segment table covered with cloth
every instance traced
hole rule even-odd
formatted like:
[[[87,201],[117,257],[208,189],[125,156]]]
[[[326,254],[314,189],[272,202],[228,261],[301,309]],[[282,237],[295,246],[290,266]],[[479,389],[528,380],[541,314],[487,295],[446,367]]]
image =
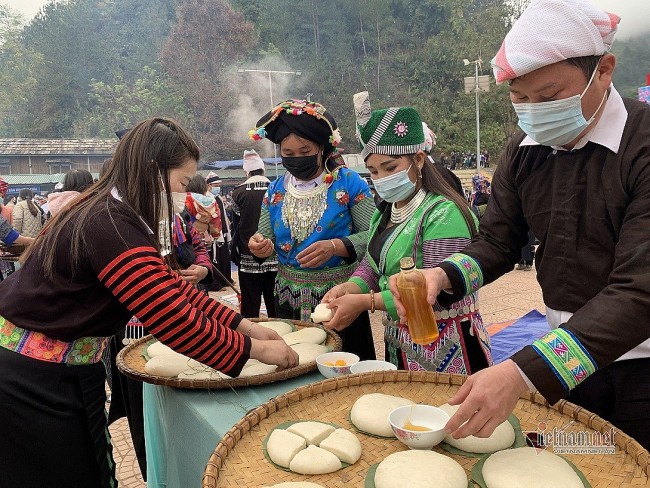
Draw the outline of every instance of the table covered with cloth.
[[[144,384],[144,407],[147,466],[147,488],[200,488],[204,470],[210,456],[224,434],[250,410],[276,396],[306,384],[325,379],[318,371],[298,377],[270,384],[233,389],[223,389],[210,391],[182,389]],[[534,310],[519,319],[489,326],[495,363],[502,361],[549,330],[545,316]]]
[[[147,458],[147,488],[200,488],[204,470],[210,456],[224,434],[250,410],[274,397],[303,385],[325,379],[318,371],[302,376],[266,385],[261,385],[235,389],[203,390],[180,389],[144,383],[144,407],[146,454]]]

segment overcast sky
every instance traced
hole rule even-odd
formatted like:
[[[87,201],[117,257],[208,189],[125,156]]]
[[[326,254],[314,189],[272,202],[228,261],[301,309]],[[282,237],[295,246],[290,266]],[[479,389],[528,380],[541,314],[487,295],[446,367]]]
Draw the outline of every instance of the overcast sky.
[[[593,3],[608,11],[615,13],[622,17],[621,23],[619,29],[618,37],[623,39],[632,36],[641,32],[648,32],[650,35],[650,26],[648,20],[648,0],[592,0]],[[24,14],[26,18],[30,19],[37,13],[41,6],[47,3],[47,0],[0,0],[1,4],[7,5]]]

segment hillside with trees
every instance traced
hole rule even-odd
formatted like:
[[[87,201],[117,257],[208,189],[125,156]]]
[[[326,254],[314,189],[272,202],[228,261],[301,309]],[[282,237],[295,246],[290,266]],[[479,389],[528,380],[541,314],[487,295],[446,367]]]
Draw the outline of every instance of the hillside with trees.
[[[374,107],[412,105],[437,134],[439,151],[472,150],[475,146],[475,118],[474,95],[463,93],[463,77],[474,75],[474,65],[464,66],[462,59],[482,59],[482,74],[490,74],[489,61],[526,1],[484,0],[146,0],[65,0],[47,4],[31,22],[24,24],[16,12],[0,7],[0,137],[36,137],[59,138],[112,137],[114,132],[152,115],[173,116],[189,128],[202,147],[204,160],[238,158],[251,143],[245,133],[271,105],[268,73],[238,72],[243,69],[301,72],[297,74],[271,74],[273,101],[308,96],[323,103],[333,113],[342,129],[345,150],[355,152],[352,94],[368,89]],[[481,137],[485,149],[497,154],[516,127],[516,119],[510,107],[507,88],[492,85],[490,93],[481,94]],[[650,66],[650,40],[646,37],[615,44],[620,66],[616,81],[624,94],[634,95],[635,87],[644,82],[644,66]]]

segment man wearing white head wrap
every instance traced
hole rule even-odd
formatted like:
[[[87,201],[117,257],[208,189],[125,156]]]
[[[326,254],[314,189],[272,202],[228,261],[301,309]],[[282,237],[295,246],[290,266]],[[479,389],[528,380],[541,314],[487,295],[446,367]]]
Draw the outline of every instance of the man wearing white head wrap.
[[[249,177],[251,172],[264,169],[264,162],[255,150],[245,150],[243,158],[243,169]]]
[[[511,100],[523,131],[513,136],[493,177],[490,204],[481,222],[479,236],[461,252],[443,261],[438,267],[426,271],[430,301],[446,305],[511,271],[531,229],[541,242],[536,255],[537,278],[542,290],[551,331],[504,362],[471,376],[450,403],[463,403],[446,427],[456,437],[487,436],[507,417],[526,388],[538,389],[551,404],[565,397],[611,422],[649,449],[650,445],[650,280],[650,209],[650,106],[618,95],[611,81],[617,59],[609,51],[619,19],[584,0],[533,0],[506,38],[493,63],[498,82],[509,82]]]
[[[610,50],[620,20],[618,16],[603,11],[586,0],[533,0],[507,35],[499,51],[492,62],[497,83],[501,83],[524,75],[537,69],[568,59],[589,56],[601,56]]]
[[[234,219],[233,225],[236,229],[233,236],[232,260],[238,265],[238,274],[241,293],[241,314],[246,317],[255,318],[259,317],[262,297],[264,297],[268,317],[277,317],[274,295],[274,289],[278,266],[277,257],[275,253],[264,260],[254,257],[249,248],[248,243],[250,239],[257,231],[261,211],[262,201],[270,183],[269,179],[264,176],[264,162],[255,150],[244,150],[243,167],[248,179],[233,190],[232,197],[233,201],[232,208]]]

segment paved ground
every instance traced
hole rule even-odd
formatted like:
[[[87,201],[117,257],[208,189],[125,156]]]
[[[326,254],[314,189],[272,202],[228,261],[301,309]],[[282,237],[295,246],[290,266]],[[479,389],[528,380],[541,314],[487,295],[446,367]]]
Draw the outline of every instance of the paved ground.
[[[535,278],[537,274],[533,271],[513,271],[492,284],[481,289],[479,302],[484,321],[487,324],[515,319],[535,308],[544,314],[544,308],[539,287]],[[142,480],[132,446],[126,419],[122,419],[111,426],[110,430],[112,435],[118,479],[122,488],[142,488],[147,486]],[[375,344],[379,355],[383,356],[383,345],[380,319],[379,314],[374,314],[372,321]],[[215,294],[217,296],[233,292],[226,291]]]

